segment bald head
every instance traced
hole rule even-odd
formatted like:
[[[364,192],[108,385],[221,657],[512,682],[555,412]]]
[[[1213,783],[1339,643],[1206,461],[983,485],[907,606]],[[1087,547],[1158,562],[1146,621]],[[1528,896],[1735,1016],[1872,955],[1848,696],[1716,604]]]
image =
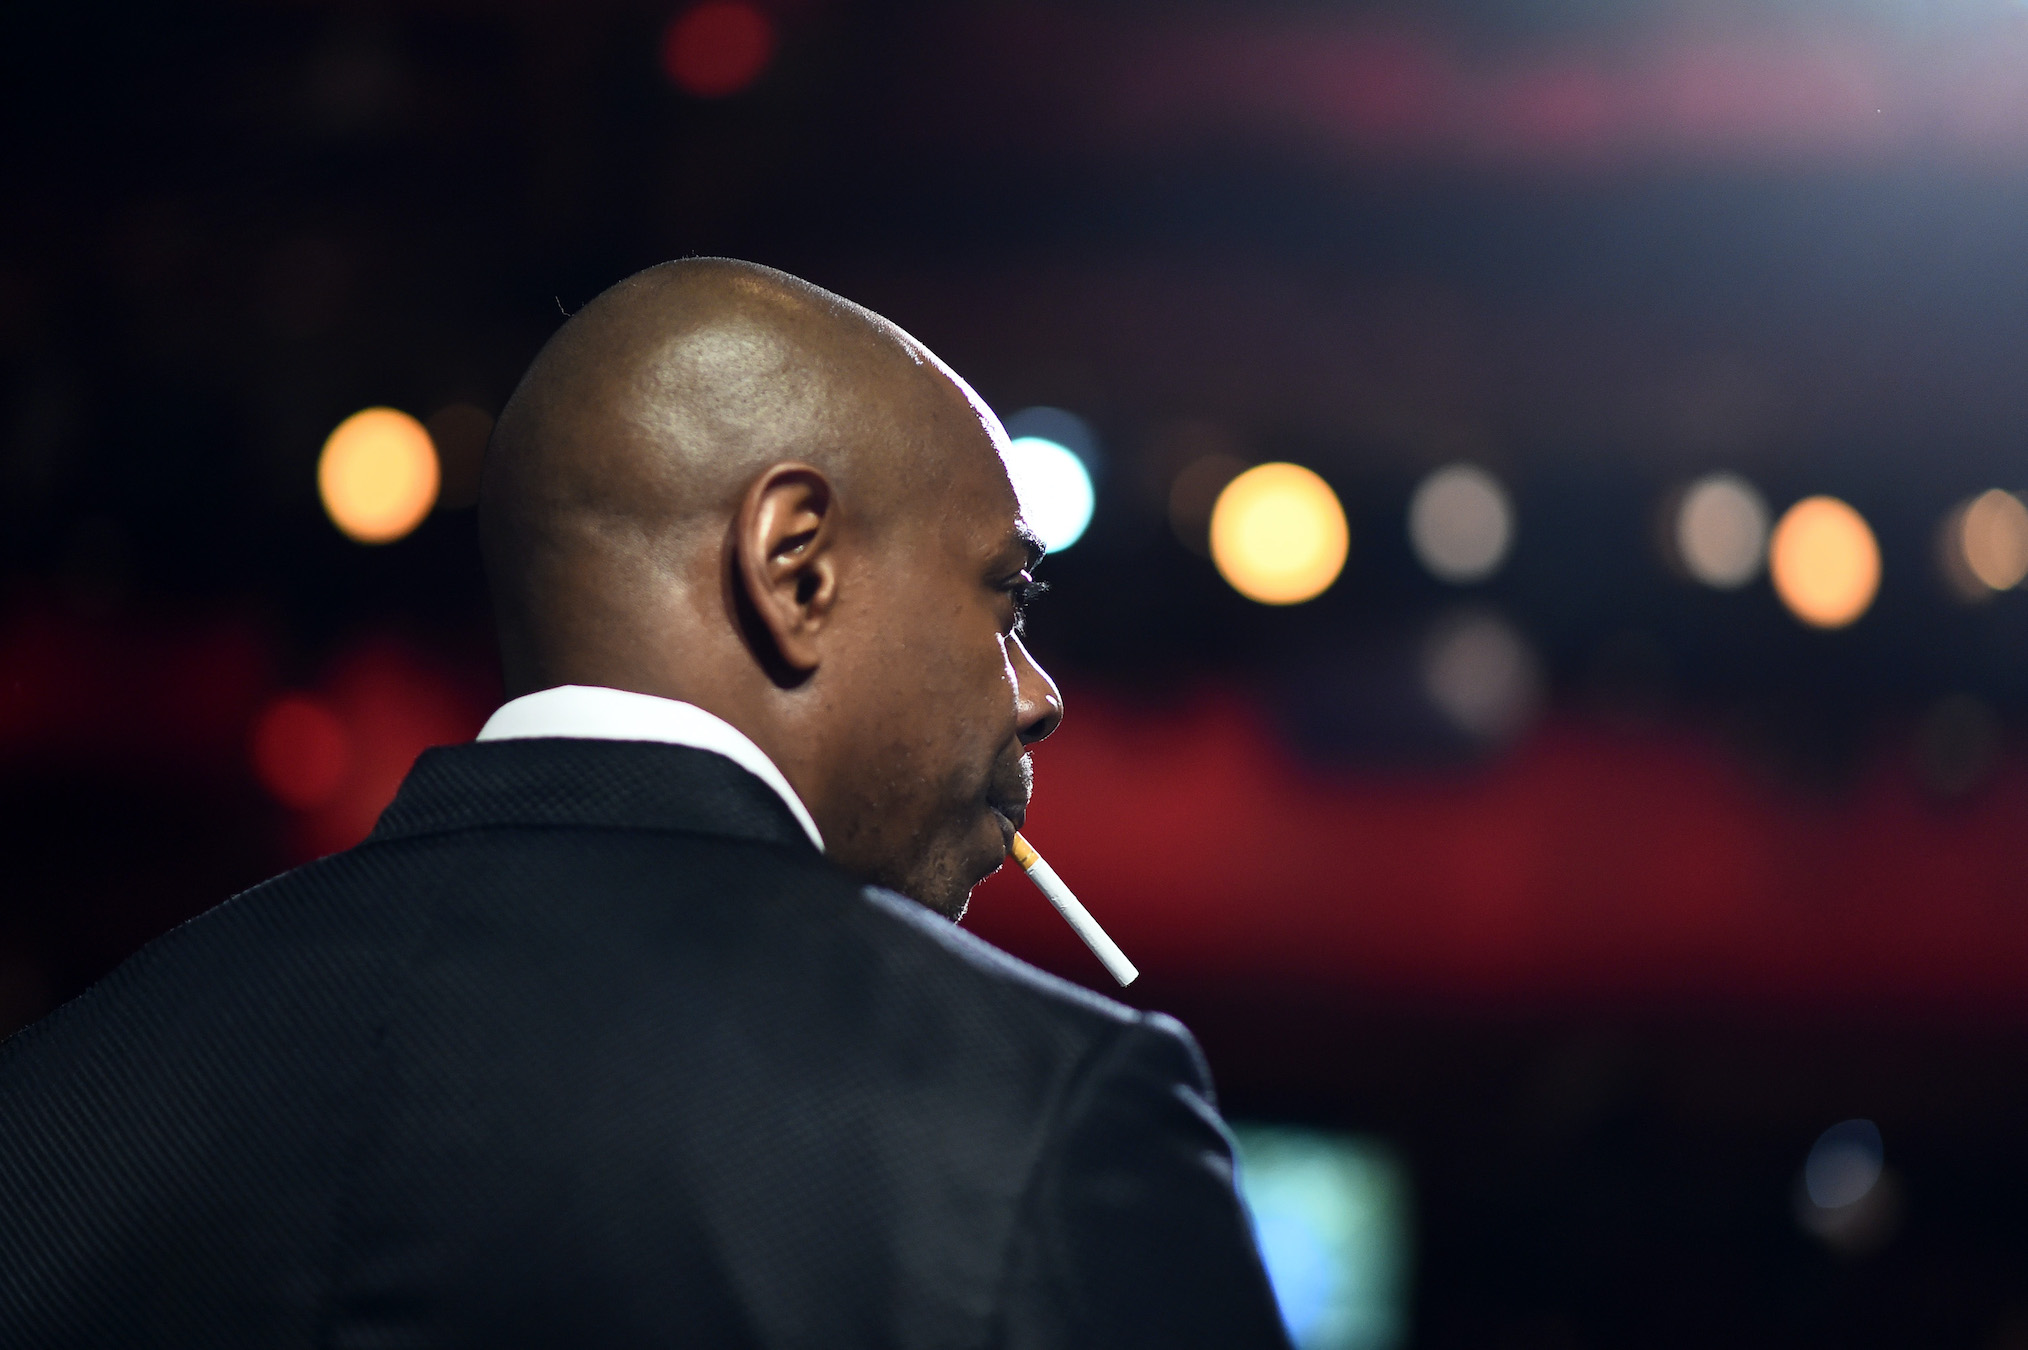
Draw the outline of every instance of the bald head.
[[[643,587],[678,564],[680,554],[711,543],[756,475],[770,464],[797,460],[821,470],[849,502],[855,527],[879,531],[919,496],[904,490],[906,483],[948,478],[951,447],[925,439],[922,424],[977,417],[967,390],[906,333],[871,312],[785,273],[730,259],[667,263],[627,278],[585,306],[543,348],[502,413],[487,458],[481,517],[510,688],[516,692],[587,677],[586,665],[608,656],[621,663]],[[973,428],[982,444],[990,437],[982,422]]]
[[[1001,458],[1005,432],[968,386],[907,333],[871,312],[781,272],[716,258],[665,264],[624,280],[583,308],[545,345],[500,416],[487,458],[479,515],[510,693],[572,683],[610,686],[692,702],[734,724],[774,760],[816,817],[833,860],[955,915],[973,883],[996,865],[1027,801],[1026,744],[1055,727],[1057,691],[1028,658],[1018,636],[1020,602],[1039,551],[1021,519]]]

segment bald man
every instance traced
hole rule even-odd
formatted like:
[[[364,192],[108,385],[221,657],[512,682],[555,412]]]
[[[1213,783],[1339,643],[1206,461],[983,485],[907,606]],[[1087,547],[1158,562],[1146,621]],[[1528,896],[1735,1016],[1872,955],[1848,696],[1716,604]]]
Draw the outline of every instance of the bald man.
[[[1286,1344],[1233,1182],[1232,1156],[1199,1055],[1182,1029],[1041,975],[957,929],[970,889],[999,865],[1029,802],[1028,748],[1062,720],[1059,692],[1022,645],[1022,613],[1040,554],[1003,469],[1004,431],[963,381],[899,328],[818,288],[749,264],[709,259],[651,268],[591,302],[549,341],[503,412],[488,459],[480,516],[510,697],[472,744],[426,752],[365,844],[259,886],[168,935],[0,1052],[0,1346],[1252,1347]]]

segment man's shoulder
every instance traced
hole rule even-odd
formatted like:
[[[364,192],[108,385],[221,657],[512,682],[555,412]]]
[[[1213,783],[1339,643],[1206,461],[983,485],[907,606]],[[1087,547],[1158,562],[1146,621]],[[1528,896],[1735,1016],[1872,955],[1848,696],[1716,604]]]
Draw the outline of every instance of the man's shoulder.
[[[597,959],[602,980],[643,986],[656,1002],[676,978],[695,991],[700,980],[728,1000],[766,999],[773,1015],[820,1017],[838,1031],[867,1019],[890,1028],[929,1022],[951,1032],[1004,1036],[1025,1025],[1083,1045],[1149,1019],[1127,1006],[1031,966],[900,893],[861,883],[828,861],[803,848],[678,831],[506,828],[367,848],[462,855],[452,893],[493,881],[516,902],[503,911],[494,894],[484,898],[494,939],[524,951],[539,936],[544,960],[566,968]]]
[[[1042,971],[898,893],[876,886],[863,886],[857,891],[870,925],[878,929],[913,964],[919,964],[929,983],[983,1015],[1048,1024],[1079,1040],[1107,1039],[1137,1024],[1177,1027],[1170,1019],[1145,1014],[1070,981]]]

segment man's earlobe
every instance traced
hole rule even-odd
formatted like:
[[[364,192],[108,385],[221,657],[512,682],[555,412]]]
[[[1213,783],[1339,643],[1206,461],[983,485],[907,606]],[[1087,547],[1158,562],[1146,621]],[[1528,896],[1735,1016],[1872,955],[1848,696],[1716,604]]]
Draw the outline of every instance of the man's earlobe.
[[[835,553],[836,495],[826,475],[808,464],[788,463],[769,468],[748,488],[734,522],[732,578],[735,602],[757,655],[777,680],[793,683],[807,677],[820,664],[820,639],[837,599],[838,569]]]

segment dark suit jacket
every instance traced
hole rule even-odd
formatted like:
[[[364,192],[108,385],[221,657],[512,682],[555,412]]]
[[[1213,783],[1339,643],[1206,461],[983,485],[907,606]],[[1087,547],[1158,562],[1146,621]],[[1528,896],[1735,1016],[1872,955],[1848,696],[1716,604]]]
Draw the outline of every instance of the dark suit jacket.
[[[0,1051],[0,1347],[64,1346],[1219,1346],[1281,1345],[1283,1336],[1233,1184],[1231,1157],[1197,1050],[1180,1027],[1041,975],[904,899],[855,885],[821,858],[768,787],[721,756],[667,745],[539,739],[428,751],[365,844],[261,885],[176,930]]]

